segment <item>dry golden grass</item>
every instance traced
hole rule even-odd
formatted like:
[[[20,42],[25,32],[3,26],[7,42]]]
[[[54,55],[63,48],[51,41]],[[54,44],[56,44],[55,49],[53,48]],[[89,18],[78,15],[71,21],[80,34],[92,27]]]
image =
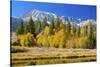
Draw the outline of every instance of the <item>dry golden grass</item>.
[[[25,49],[30,51],[18,53],[11,53],[12,57],[11,56],[12,64],[13,65],[29,65],[44,64],[49,64],[64,63],[78,62],[91,61],[95,61],[96,59],[96,49],[66,49],[52,48],[40,48],[36,47],[32,48],[24,47],[13,47],[17,49],[23,49],[21,50]]]

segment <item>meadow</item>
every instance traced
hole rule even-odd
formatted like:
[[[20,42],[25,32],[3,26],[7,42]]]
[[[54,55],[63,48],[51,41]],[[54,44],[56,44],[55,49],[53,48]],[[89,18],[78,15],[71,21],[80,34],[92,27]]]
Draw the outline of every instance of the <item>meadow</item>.
[[[54,64],[65,63],[69,63],[84,62],[89,62],[96,61],[96,49],[64,49],[60,48],[62,49],[56,48],[45,48],[41,47],[43,48],[36,47],[32,48],[22,47],[14,46],[11,48],[15,49],[16,47],[17,51],[16,53],[16,51],[12,51],[11,56],[12,54],[11,61],[12,59],[11,64],[13,66],[20,66],[33,65],[37,65],[50,64]],[[24,50],[24,52],[21,52],[17,50]]]

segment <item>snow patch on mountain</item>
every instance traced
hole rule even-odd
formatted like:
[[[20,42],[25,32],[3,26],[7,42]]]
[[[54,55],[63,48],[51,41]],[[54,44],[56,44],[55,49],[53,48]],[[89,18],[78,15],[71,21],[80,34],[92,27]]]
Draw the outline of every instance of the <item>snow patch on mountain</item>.
[[[96,21],[91,19],[90,19],[80,22],[79,26],[80,24],[80,26],[84,26],[90,22],[91,23],[93,24],[91,25],[96,25]]]
[[[56,14],[48,12],[42,11],[40,11],[35,9],[33,10],[32,10],[24,15],[23,14],[22,18],[24,21],[28,21],[31,15],[34,22],[35,20],[36,22],[37,18],[39,18],[40,21],[43,21],[44,17],[46,17],[48,22],[51,21],[51,17],[57,18]]]

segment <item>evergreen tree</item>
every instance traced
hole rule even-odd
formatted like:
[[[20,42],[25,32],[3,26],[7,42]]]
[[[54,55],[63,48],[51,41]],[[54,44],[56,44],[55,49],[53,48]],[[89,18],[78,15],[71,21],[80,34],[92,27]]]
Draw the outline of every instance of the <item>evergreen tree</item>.
[[[87,36],[88,32],[88,26],[86,24],[84,27],[84,36]]]
[[[88,27],[88,46],[89,44],[88,48],[93,48],[94,45],[93,40],[93,36],[94,36],[92,28],[92,24],[93,23],[89,22]]]
[[[16,30],[17,35],[25,33],[24,32],[24,27],[22,19],[18,26]]]
[[[72,26],[72,35],[75,36],[76,34],[76,27],[74,26]]]
[[[37,18],[37,21],[36,19],[34,26],[35,24],[35,33],[38,34],[41,30],[41,21],[40,23],[39,18]]]
[[[56,29],[58,29],[60,24],[60,20],[58,16],[57,17],[55,23],[56,24],[54,24]]]
[[[48,18],[44,17],[43,22],[41,24],[41,29],[44,30],[44,29],[48,24],[47,23],[47,19]]]
[[[54,26],[54,24],[55,20],[53,15],[51,18],[51,21],[49,25],[50,30],[50,34],[54,34],[54,30],[53,32]]]
[[[51,22],[50,25],[52,29],[54,28],[54,24],[55,20],[53,15],[51,18]]]
[[[35,31],[34,22],[32,19],[32,16],[30,16],[30,18],[26,25],[26,27],[25,31],[28,32],[29,32],[35,35]]]
[[[80,34],[80,26],[77,26],[76,29],[76,36],[78,36],[79,38]]]
[[[60,29],[64,29],[64,31],[66,27],[65,26],[65,22],[64,24],[62,20],[60,23]]]
[[[90,22],[89,21],[87,29],[88,31],[87,30],[88,34],[88,35],[92,35],[92,23]]]
[[[69,21],[66,26],[66,28],[69,36],[71,33],[71,25]]]

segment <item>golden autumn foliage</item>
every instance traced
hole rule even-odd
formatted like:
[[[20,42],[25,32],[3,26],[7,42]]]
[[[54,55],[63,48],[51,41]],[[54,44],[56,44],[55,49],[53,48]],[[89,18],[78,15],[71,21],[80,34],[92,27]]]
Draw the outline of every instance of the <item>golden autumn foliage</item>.
[[[50,34],[50,30],[49,27],[45,27],[44,31],[43,31],[39,34],[37,36],[37,42],[38,46],[42,46],[46,47],[49,46],[48,35]]]
[[[38,37],[37,38],[37,43],[43,45],[41,46],[45,46],[50,47],[48,46],[55,48],[89,48],[90,45],[88,45],[89,41],[88,36],[83,35],[84,31],[83,33],[83,28],[81,31],[82,35],[78,37],[76,34],[78,33],[76,32],[75,34],[71,29],[71,35],[68,35],[67,31],[63,30],[65,29],[63,28],[62,27],[62,23],[60,27],[61,27],[61,29],[58,31],[54,33],[56,34],[52,35],[49,35],[50,31],[49,27],[46,27],[44,31],[45,32],[40,33]]]
[[[27,47],[35,46],[36,45],[36,41],[34,37],[33,38],[33,34],[29,33],[22,35],[19,36],[19,39],[21,46],[29,46]]]
[[[65,46],[66,38],[67,36],[65,31],[63,30],[65,29],[61,29],[61,30],[56,33],[55,32],[54,38],[55,44],[59,46],[59,48],[61,48],[65,47],[64,44]]]
[[[19,39],[21,46],[30,46],[45,47],[60,48],[68,48],[68,49],[72,48],[76,49],[74,48],[84,48],[82,49],[87,48],[95,48],[96,46],[96,31],[92,29],[92,28],[91,24],[86,26],[81,27],[79,26],[72,26],[70,22],[66,23],[65,24],[63,20],[63,22],[61,21],[58,22],[57,20],[57,24],[55,24],[54,23],[54,21],[52,21],[52,24],[47,24],[45,19],[46,26],[42,27],[44,28],[42,29],[41,30],[41,22],[39,26],[40,26],[40,27],[36,27],[39,28],[37,35],[35,32],[35,34],[27,32],[28,33],[19,35]],[[52,25],[54,25],[53,27]],[[55,25],[57,25],[56,27]]]

